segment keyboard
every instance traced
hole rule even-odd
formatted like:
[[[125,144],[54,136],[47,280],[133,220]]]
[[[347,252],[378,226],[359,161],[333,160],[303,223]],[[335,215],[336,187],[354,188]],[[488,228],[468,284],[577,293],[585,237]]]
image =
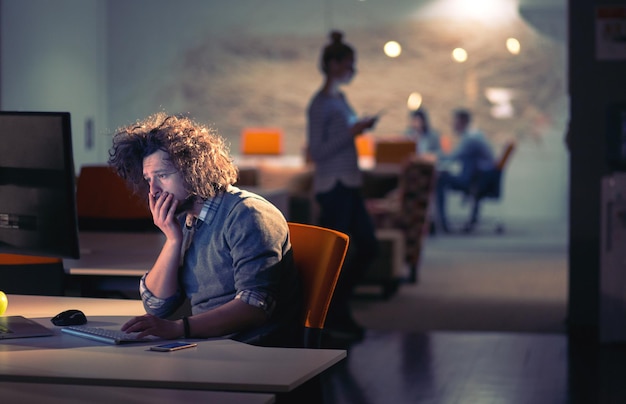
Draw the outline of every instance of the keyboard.
[[[61,329],[62,332],[76,336],[110,344],[121,344],[143,342],[147,342],[159,340],[157,337],[150,336],[143,338],[137,338],[138,333],[129,333],[119,330],[113,330],[95,327],[83,326],[68,326]]]

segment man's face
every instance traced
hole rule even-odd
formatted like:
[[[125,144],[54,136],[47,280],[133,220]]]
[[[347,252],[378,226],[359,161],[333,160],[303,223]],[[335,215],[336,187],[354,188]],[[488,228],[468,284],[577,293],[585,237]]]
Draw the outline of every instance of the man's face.
[[[465,119],[463,117],[455,115],[454,117],[453,126],[454,131],[458,134],[462,134],[466,129],[467,127],[467,123]]]
[[[189,193],[186,189],[184,183],[181,173],[172,165],[168,155],[165,151],[159,150],[143,159],[143,176],[149,186],[149,198],[157,199],[165,193],[172,194],[179,203],[176,214],[186,210],[191,207],[185,202],[189,202]]]

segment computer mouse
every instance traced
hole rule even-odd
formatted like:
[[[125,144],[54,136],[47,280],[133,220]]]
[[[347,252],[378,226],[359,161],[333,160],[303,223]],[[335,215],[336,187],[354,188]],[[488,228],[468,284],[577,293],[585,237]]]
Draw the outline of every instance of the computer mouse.
[[[82,311],[74,309],[70,309],[62,312],[53,317],[51,321],[54,325],[58,326],[81,325],[87,323],[87,319],[85,315]]]

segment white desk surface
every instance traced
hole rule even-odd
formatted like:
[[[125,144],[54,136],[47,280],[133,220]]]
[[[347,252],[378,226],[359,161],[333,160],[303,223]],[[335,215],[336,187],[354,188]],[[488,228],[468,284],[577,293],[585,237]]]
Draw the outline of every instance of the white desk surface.
[[[131,316],[144,313],[140,301],[132,300],[8,295],[9,305],[5,315],[21,315],[39,322],[54,331],[55,336],[3,340],[0,344],[0,380],[7,382],[53,383],[126,387],[253,392],[277,393],[288,392],[347,357],[346,351],[327,349],[272,348],[254,346],[227,339],[196,340],[198,347],[167,353],[149,351],[148,347],[156,343],[143,343],[124,345],[108,345],[63,333],[48,320],[60,311],[73,308],[82,310],[88,318],[88,325],[116,329]]]

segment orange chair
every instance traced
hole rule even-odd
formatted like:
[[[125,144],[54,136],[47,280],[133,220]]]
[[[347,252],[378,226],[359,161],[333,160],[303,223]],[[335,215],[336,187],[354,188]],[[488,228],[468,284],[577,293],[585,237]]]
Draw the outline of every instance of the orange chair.
[[[0,289],[6,293],[30,295],[48,295],[61,296],[65,294],[65,275],[62,258],[34,256],[0,253]]]
[[[362,135],[355,137],[355,144],[357,151],[357,155],[360,157],[373,157],[375,153],[375,140],[373,136],[368,134],[362,134]]]
[[[416,146],[415,141],[409,140],[388,140],[384,141],[380,140],[376,142],[375,153],[375,158],[376,164],[403,164],[416,154]]]
[[[447,134],[442,134],[440,137],[440,143],[441,149],[445,154],[449,154],[452,152],[453,146],[453,141],[451,135]]]
[[[330,303],[336,286],[347,251],[350,238],[345,234],[334,230],[312,225],[288,222],[295,264],[302,279],[304,297],[302,323],[304,327],[304,347],[311,348],[319,348],[321,344],[321,337]]]
[[[243,129],[241,136],[241,153],[245,155],[278,155],[282,154],[283,148],[283,133],[280,128],[266,127],[249,127]]]
[[[464,230],[468,232],[472,230],[474,226],[478,223],[480,207],[482,201],[488,199],[497,200],[501,198],[502,190],[502,179],[504,171],[513,153],[516,146],[516,141],[510,141],[505,144],[502,154],[496,163],[496,167],[490,172],[484,175],[477,183],[472,185],[466,195],[472,202],[470,217],[465,225]],[[500,220],[496,224],[496,232],[501,234],[504,230],[504,225]]]
[[[512,154],[514,150],[516,145],[515,141],[510,141],[505,145],[504,150],[496,166],[498,170],[502,171],[506,165]]]
[[[80,230],[100,230],[133,231],[156,230],[146,198],[142,198],[132,192],[125,183],[109,166],[103,165],[81,166],[76,188],[77,209]]]

